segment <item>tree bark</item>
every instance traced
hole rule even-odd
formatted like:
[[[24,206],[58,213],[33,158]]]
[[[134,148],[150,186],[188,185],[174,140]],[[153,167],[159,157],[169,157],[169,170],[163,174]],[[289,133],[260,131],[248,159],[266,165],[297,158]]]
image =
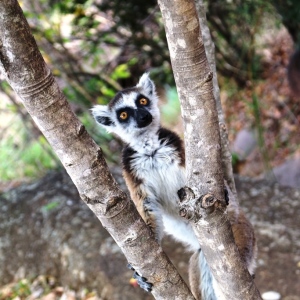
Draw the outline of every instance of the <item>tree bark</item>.
[[[28,24],[16,0],[0,1],[0,69],[3,73],[14,90],[21,98],[27,110],[55,151],[77,188],[82,199],[96,215],[103,225],[110,233],[122,250],[128,260],[136,270],[154,284],[153,289],[153,294],[156,299],[193,299],[192,295],[174,267],[170,262],[137,212],[133,204],[120,189],[108,169],[101,150],[90,137],[84,127],[75,116],[45,63],[30,32]]]
[[[158,0],[163,17],[175,80],[181,104],[185,130],[186,162],[187,183],[186,194],[184,203],[181,210],[181,214],[190,219],[212,273],[219,285],[226,299],[261,299],[250,275],[242,261],[234,241],[230,223],[225,213],[226,207],[224,199],[224,184],[221,154],[221,145],[218,118],[216,104],[214,97],[212,84],[213,74],[210,69],[205,53],[202,37],[200,33],[199,22],[194,0]]]
[[[196,6],[198,14],[201,31],[202,36],[205,49],[206,56],[211,69],[213,73],[213,91],[214,97],[216,101],[216,105],[218,114],[220,133],[221,141],[221,155],[224,174],[224,178],[228,184],[235,197],[237,198],[236,192],[236,188],[233,175],[232,162],[232,158],[231,153],[229,149],[228,134],[220,99],[220,92],[218,84],[216,68],[215,55],[215,47],[211,37],[210,31],[207,23],[205,7],[204,8],[203,0],[196,0]]]

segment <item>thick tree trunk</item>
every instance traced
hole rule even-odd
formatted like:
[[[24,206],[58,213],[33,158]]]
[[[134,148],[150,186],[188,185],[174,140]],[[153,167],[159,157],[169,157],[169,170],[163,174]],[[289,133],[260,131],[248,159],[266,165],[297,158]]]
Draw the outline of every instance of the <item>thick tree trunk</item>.
[[[234,241],[230,223],[225,213],[226,207],[224,199],[224,193],[223,172],[221,154],[221,144],[216,103],[214,98],[212,82],[213,76],[206,58],[202,37],[200,33],[199,22],[194,0],[158,0],[162,14],[165,27],[176,84],[181,104],[185,128],[186,161],[187,175],[187,185],[185,198],[191,201],[185,201],[180,213],[190,219],[200,243],[203,252],[214,276],[219,284],[226,299],[261,299],[250,275],[242,261]]]
[[[120,189],[110,173],[103,158],[101,150],[90,137],[83,126],[75,116],[45,63],[38,49],[22,11],[16,0],[6,0],[0,2],[0,69],[3,73],[14,90],[21,98],[26,108],[55,151],[77,188],[83,200],[96,215],[103,225],[113,237],[124,253],[127,259],[137,271],[154,284],[153,293],[156,299],[193,299],[192,295],[174,267],[162,251],[147,227],[138,214],[133,204]]]

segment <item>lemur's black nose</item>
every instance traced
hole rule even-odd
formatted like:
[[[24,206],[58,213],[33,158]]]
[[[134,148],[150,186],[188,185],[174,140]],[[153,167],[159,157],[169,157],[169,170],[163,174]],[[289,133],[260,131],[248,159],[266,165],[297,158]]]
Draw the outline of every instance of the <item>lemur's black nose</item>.
[[[138,118],[141,120],[147,120],[145,119],[149,118],[150,114],[148,111],[144,110],[139,110],[138,113]]]
[[[137,108],[135,116],[136,116],[136,120],[138,127],[138,128],[142,128],[148,126],[152,121],[152,116],[148,110],[141,108]]]

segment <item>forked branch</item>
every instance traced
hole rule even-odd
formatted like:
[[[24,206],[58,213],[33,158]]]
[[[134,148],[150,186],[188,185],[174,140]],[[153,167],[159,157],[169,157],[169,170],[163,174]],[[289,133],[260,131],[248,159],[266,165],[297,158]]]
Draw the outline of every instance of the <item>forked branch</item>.
[[[45,63],[38,49],[27,22],[16,0],[0,1],[0,69],[6,77],[8,82],[23,101],[24,105],[55,151],[77,188],[82,198],[119,245],[127,259],[136,270],[154,284],[153,293],[156,299],[194,299],[186,285],[162,250],[137,212],[133,204],[119,187],[113,178],[108,169],[101,150],[90,137],[84,127],[75,116]]]

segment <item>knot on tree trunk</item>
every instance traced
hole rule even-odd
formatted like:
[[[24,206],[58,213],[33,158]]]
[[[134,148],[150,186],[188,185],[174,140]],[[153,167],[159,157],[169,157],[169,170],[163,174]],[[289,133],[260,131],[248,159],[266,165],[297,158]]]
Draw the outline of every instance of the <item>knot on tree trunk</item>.
[[[179,212],[180,216],[185,218],[190,221],[197,223],[201,218],[205,218],[210,215],[217,210],[223,210],[225,209],[224,205],[224,201],[217,199],[213,194],[209,193],[197,197],[192,189],[188,187],[184,187],[178,191],[178,195],[180,200],[180,205]]]
[[[202,208],[206,209],[210,207],[214,206],[215,202],[216,204],[217,199],[212,194],[208,193],[208,194],[203,195],[200,197],[201,205]]]

